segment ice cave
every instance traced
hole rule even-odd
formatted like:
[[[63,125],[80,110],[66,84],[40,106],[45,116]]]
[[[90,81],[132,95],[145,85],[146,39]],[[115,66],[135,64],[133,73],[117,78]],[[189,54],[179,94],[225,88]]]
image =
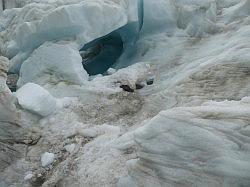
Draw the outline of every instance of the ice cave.
[[[149,187],[250,187],[250,14],[250,0],[0,0],[0,187]]]
[[[118,33],[114,32],[100,39],[98,39],[92,42],[85,45],[80,51],[81,55],[83,59],[83,65],[84,69],[88,72],[89,75],[96,75],[105,73],[117,60],[121,55],[123,52],[123,41],[121,37]]]
[[[123,67],[129,65],[128,60],[135,54],[136,48],[136,41],[138,40],[140,32],[142,28],[143,24],[144,13],[143,8],[144,5],[143,0],[138,0],[138,20],[134,22],[129,23],[113,31],[107,35],[103,36],[92,41],[86,44],[80,49],[80,53],[83,59],[83,68],[87,71],[89,75],[94,75],[103,74],[110,68],[115,66],[115,64],[122,64]],[[121,60],[119,58],[122,56]]]

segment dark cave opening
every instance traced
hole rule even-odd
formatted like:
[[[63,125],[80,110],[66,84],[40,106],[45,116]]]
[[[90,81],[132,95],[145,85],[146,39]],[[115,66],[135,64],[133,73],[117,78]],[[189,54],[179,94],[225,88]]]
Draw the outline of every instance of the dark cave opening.
[[[93,75],[102,74],[106,72],[117,60],[121,55],[123,53],[124,45],[121,37],[119,33],[115,32],[113,32],[113,33],[93,41],[84,46],[80,51],[83,60],[82,62],[84,69],[87,71],[89,75]]]

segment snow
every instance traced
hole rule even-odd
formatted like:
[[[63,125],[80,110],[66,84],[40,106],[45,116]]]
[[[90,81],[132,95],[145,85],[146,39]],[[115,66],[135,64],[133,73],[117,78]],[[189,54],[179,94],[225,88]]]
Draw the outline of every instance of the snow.
[[[49,92],[40,86],[36,84],[32,83],[27,83],[19,89],[18,90],[15,94],[18,100],[18,102],[22,107],[23,108],[31,111],[32,112],[42,116],[47,116],[53,113],[56,109],[57,103],[56,99],[52,96],[51,96]]]
[[[88,74],[83,68],[82,63],[81,65],[82,60],[78,50],[74,49],[73,45],[65,45],[50,43],[45,43],[33,52],[33,53],[23,64],[20,71],[20,77],[18,83],[19,88],[26,83],[31,82],[41,85],[50,84],[57,84],[60,82],[66,82],[69,84],[76,84],[80,85],[84,84],[84,82],[88,80]]]
[[[45,152],[45,153],[41,155],[41,163],[43,167],[47,167],[48,166],[54,162],[55,156],[53,153]]]

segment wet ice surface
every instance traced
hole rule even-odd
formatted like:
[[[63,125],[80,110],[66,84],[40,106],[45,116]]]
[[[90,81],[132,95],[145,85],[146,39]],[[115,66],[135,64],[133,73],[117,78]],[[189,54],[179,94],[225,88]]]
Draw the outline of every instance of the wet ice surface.
[[[9,57],[10,62],[5,58],[0,57],[0,147],[8,151],[0,152],[0,186],[139,186],[225,186],[234,187],[250,185],[250,141],[249,116],[250,70],[249,61],[250,29],[249,24],[250,0],[213,1],[179,0],[174,2],[167,0],[144,0],[144,9],[143,26],[138,37],[126,46],[129,50],[121,55],[111,69],[106,74],[88,77],[83,67],[80,51],[85,44],[113,32],[127,24],[136,23],[140,26],[140,2],[129,0],[118,1],[110,0],[63,1],[57,0],[48,2],[44,0],[34,4],[30,4],[20,9],[8,9],[0,16],[0,46],[2,55]],[[25,83],[32,82],[41,86],[40,94],[47,90],[50,95],[42,102],[39,97],[31,102],[35,95],[24,97],[25,105],[18,102],[18,93],[12,94],[5,83],[7,81],[8,63],[10,72],[21,72],[18,83],[19,93]],[[41,156],[46,152],[54,155],[53,161],[44,168],[41,163]],[[49,98],[56,98],[55,106],[47,105]],[[46,111],[46,116],[36,111]],[[62,23],[57,25],[59,17]],[[28,91],[23,95],[32,93]]]

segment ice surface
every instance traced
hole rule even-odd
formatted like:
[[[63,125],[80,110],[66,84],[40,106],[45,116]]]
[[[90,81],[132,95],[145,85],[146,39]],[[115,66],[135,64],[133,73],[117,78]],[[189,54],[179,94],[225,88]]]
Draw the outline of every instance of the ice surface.
[[[84,84],[84,82],[88,80],[88,75],[81,64],[82,60],[78,50],[74,49],[74,47],[70,45],[66,45],[50,43],[45,43],[33,52],[33,53],[23,64],[20,71],[20,77],[18,83],[19,88],[26,83],[31,82],[36,83],[40,85],[48,84],[57,84],[60,82],[66,82],[69,84],[76,84],[80,85]]]
[[[250,54],[249,0],[146,0],[142,1],[126,0],[34,0],[32,5],[28,3],[33,0],[23,0],[28,4],[22,8],[5,10],[0,17],[0,42],[1,54],[10,58],[11,67],[10,71],[18,72],[21,66],[20,85],[34,81],[48,91],[53,101],[45,105],[48,99],[40,105],[50,110],[54,107],[54,97],[58,98],[54,110],[47,116],[34,115],[32,110],[26,110],[20,107],[5,84],[8,68],[8,59],[0,58],[0,146],[1,151],[7,149],[7,153],[0,151],[0,185],[10,186],[16,185],[29,187],[35,184],[41,186],[145,186],[154,187],[177,186],[250,187],[249,145],[250,129],[249,130]],[[103,38],[113,36],[119,34],[118,40],[123,48],[121,56],[111,52],[106,54],[116,55],[116,63],[107,58],[100,62],[100,69],[105,66],[104,71],[112,64],[116,70],[103,75],[92,76],[86,81],[88,77],[82,70],[80,53],[89,62],[94,62],[89,57],[99,51],[94,44],[103,43]],[[42,168],[40,157],[45,152],[52,152],[57,160],[52,167]],[[41,92],[29,90],[26,94],[32,96],[25,97],[26,101]],[[23,181],[28,171],[34,175],[31,180]],[[133,94],[125,91],[119,86],[126,86],[134,90]],[[150,86],[145,83],[153,77],[154,81]],[[74,151],[70,153],[64,148],[72,148],[74,144]],[[136,89],[138,84],[142,84],[144,88]],[[21,128],[26,134],[19,133]]]
[[[56,99],[52,96],[51,96],[49,92],[40,86],[36,84],[32,83],[27,83],[19,89],[18,90],[15,95],[17,96],[18,102],[23,108],[31,111],[42,116],[47,116],[53,113],[56,109]]]
[[[22,10],[9,10],[13,15],[15,20],[18,24],[13,25],[9,23],[9,17],[4,15],[5,19],[4,27],[11,32],[7,33],[2,33],[5,41],[0,50],[7,56],[12,58],[17,55],[14,65],[21,64],[25,59],[18,57],[24,53],[28,53],[29,54],[43,43],[47,41],[71,38],[75,38],[79,48],[80,49],[86,44],[96,39],[106,35],[123,26],[130,23],[138,22],[138,1],[124,0],[120,2],[111,0],[105,1],[100,0],[94,1],[90,0],[82,1],[75,3],[63,5],[59,5],[55,2],[47,5],[42,3],[37,5],[33,4],[25,6]],[[36,9],[40,10],[36,14],[32,14],[31,12]],[[61,22],[57,22],[59,18]]]
[[[48,166],[54,162],[55,156],[53,153],[45,152],[45,153],[41,155],[41,163],[43,167],[47,167]]]
[[[137,183],[138,186],[175,186],[179,185],[184,186],[246,186],[250,184],[250,161],[248,156],[250,152],[249,145],[250,145],[247,119],[249,118],[250,107],[249,98],[245,98],[240,101],[228,101],[220,103],[212,102],[208,102],[202,106],[196,107],[176,108],[162,112],[143,127],[135,132],[135,143],[139,146],[138,161],[128,166],[130,167],[131,175]]]
[[[24,179],[25,181],[30,180],[35,176],[31,173],[30,173],[28,174],[24,177]]]

